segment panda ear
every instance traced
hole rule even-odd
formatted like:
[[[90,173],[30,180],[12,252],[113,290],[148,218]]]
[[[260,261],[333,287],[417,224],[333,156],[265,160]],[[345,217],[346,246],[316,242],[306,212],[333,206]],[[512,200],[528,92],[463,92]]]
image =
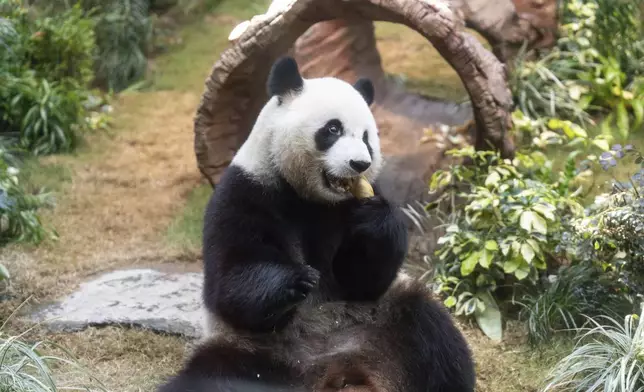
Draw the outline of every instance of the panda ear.
[[[375,93],[373,83],[367,78],[360,78],[355,82],[354,87],[363,97],[369,106],[373,103]]]
[[[268,77],[267,90],[269,96],[271,97],[276,95],[282,97],[290,93],[297,93],[301,91],[303,87],[303,79],[300,74],[296,61],[292,57],[286,56],[278,59],[273,65]]]

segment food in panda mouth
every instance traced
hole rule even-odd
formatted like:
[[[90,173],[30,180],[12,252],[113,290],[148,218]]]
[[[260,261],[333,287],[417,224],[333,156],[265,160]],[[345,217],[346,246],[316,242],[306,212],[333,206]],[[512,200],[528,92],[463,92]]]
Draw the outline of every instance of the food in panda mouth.
[[[369,198],[374,196],[374,192],[372,187],[368,181],[363,175],[358,177],[348,178],[337,178],[329,179],[330,185],[335,188],[351,194],[355,197],[359,199]]]
[[[368,181],[363,175],[354,180],[350,191],[356,198],[361,199],[369,198],[374,196],[374,191],[371,185]]]

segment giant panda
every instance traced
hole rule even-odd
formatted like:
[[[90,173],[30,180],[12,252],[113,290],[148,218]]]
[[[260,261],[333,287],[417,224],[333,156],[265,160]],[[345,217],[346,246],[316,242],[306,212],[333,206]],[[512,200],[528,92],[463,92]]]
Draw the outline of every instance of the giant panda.
[[[474,390],[474,368],[468,345],[444,308],[432,299],[425,286],[400,278],[399,271],[407,250],[407,229],[400,210],[381,195],[376,182],[382,163],[378,130],[370,108],[375,93],[371,81],[363,78],[352,84],[332,77],[303,79],[294,58],[284,57],[275,62],[268,76],[268,99],[248,137],[221,178],[206,209],[203,240],[204,276],[203,300],[214,325],[225,325],[225,333],[214,334],[201,343],[180,372],[161,388],[159,392],[276,391],[469,392]],[[362,175],[373,185],[375,196],[359,200],[346,190],[346,183]]]
[[[268,92],[271,97],[261,111],[249,136],[234,157],[218,184],[206,210],[203,244],[204,270],[204,299],[206,307],[216,319],[238,330],[264,332],[282,328],[295,314],[298,305],[313,290],[317,298],[324,300],[371,301],[378,299],[392,283],[405,256],[407,247],[407,230],[401,210],[391,204],[374,188],[376,195],[366,200],[357,200],[342,184],[361,175],[374,183],[382,165],[377,125],[369,107],[374,95],[374,87],[368,79],[360,79],[353,85],[336,78],[303,79],[292,57],[284,57],[276,62],[269,75]]]

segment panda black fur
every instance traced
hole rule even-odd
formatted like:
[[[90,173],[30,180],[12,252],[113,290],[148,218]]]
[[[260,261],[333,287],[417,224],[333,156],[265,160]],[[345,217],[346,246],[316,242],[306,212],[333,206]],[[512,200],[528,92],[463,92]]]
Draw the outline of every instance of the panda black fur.
[[[381,196],[375,186],[376,197],[359,201],[349,193],[333,187],[334,179],[363,175],[373,183],[382,161],[376,124],[369,107],[373,97],[373,85],[363,78],[353,86],[336,78],[302,79],[294,60],[288,57],[276,62],[269,77],[268,90],[272,97],[261,112],[251,133],[223,175],[207,208],[205,217],[204,244],[205,281],[204,298],[206,307],[218,319],[238,330],[258,332],[280,329],[293,317],[299,303],[313,291],[322,300],[374,301],[383,294],[394,279],[406,253],[407,231],[401,211]]]
[[[178,374],[157,392],[430,392],[473,392],[475,383],[474,370],[467,343],[443,306],[432,300],[426,288],[417,282],[397,281],[377,303],[333,302],[314,305],[309,299],[301,305],[301,310],[280,333],[258,334],[221,334],[198,348]]]
[[[408,281],[395,281],[407,249],[407,233],[400,210],[388,202],[374,185],[375,197],[360,201],[332,186],[333,179],[363,174],[373,185],[382,164],[377,128],[369,107],[373,97],[373,85],[364,78],[352,85],[334,78],[302,79],[293,58],[284,58],[275,63],[268,80],[269,99],[250,134],[221,179],[206,210],[204,233],[204,303],[217,322],[232,328],[226,333],[213,336],[197,348],[179,374],[162,387],[158,392],[194,392],[273,391],[470,392],[474,390],[474,370],[469,347],[443,307],[434,301],[424,286]]]

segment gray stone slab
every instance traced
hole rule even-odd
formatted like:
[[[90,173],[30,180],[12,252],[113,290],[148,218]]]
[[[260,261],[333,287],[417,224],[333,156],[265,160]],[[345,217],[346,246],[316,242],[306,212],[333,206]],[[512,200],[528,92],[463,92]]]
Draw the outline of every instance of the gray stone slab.
[[[56,303],[42,308],[31,315],[32,321],[41,322],[52,330],[63,331],[76,331],[92,326],[123,325],[139,327],[172,334],[178,334],[196,338],[202,336],[205,314],[202,304],[201,294],[203,274],[199,273],[180,273],[164,272],[152,269],[132,269],[114,271],[82,284],[76,292]]]

